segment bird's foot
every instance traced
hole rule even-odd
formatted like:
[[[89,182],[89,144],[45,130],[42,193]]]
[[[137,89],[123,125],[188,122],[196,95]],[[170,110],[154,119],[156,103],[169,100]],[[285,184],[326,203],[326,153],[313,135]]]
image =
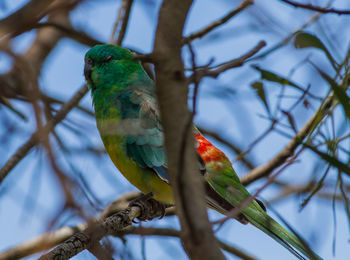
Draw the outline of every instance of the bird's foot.
[[[144,221],[151,220],[157,217],[162,218],[165,216],[165,208],[166,208],[164,204],[152,198],[153,194],[152,193],[148,193],[137,198],[129,203],[129,207],[135,206],[140,208],[140,215],[138,218],[139,220]]]

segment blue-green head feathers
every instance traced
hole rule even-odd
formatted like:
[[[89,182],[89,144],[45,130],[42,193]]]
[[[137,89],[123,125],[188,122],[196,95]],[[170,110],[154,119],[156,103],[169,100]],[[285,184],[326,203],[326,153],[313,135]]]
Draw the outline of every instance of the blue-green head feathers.
[[[92,95],[94,95],[94,91],[102,87],[107,93],[109,88],[113,88],[114,91],[123,89],[134,82],[145,76],[147,77],[139,61],[134,59],[134,53],[127,49],[122,47],[109,44],[104,45],[97,45],[92,48],[86,53],[85,58],[84,74],[88,84],[92,91]]]

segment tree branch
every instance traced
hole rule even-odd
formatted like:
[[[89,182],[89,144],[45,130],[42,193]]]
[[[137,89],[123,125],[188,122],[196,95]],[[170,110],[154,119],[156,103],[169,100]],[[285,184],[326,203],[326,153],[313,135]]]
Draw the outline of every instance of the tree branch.
[[[0,254],[0,260],[11,259],[16,259],[25,257],[51,248],[61,243],[73,235],[77,232],[80,232],[87,228],[88,223],[84,223],[73,227],[63,227],[51,233],[45,233],[39,236],[1,253]],[[100,215],[94,220],[97,222],[102,220],[127,208],[129,203],[136,198],[141,196],[141,192],[131,192],[124,195],[112,202],[109,206],[104,209]],[[171,211],[167,211],[167,215],[171,215],[173,213]]]
[[[128,23],[131,10],[133,2],[133,0],[123,0],[120,8],[118,14],[118,16],[115,23],[113,27],[112,33],[110,38],[109,43],[114,43],[114,39],[117,33],[117,29],[120,27],[117,40],[115,42],[116,45],[121,45],[125,35]]]
[[[103,237],[106,235],[116,232],[130,225],[135,218],[139,217],[141,212],[140,207],[129,207],[123,211],[122,211],[111,216],[100,222],[94,223],[90,225],[82,232],[75,233],[75,234],[63,243],[48,253],[44,255],[39,258],[40,260],[59,259],[68,259],[72,257],[82,251],[91,247]]]
[[[11,259],[16,259],[23,258],[28,256],[51,248],[61,243],[71,237],[77,232],[82,232],[88,227],[88,223],[84,223],[73,227],[63,227],[51,233],[46,233],[1,253],[0,254],[0,260]],[[180,237],[181,232],[171,228],[160,228],[148,227],[146,228],[141,226],[137,227],[133,226],[129,226],[113,234],[113,236],[120,237],[127,235],[157,236]],[[124,195],[116,200],[103,210],[99,217],[94,220],[95,222],[100,221],[114,214],[123,210],[128,207],[128,203],[141,195],[139,192],[132,192]],[[219,244],[222,249],[242,259],[251,260],[256,259],[243,250],[234,246],[228,244],[219,240]],[[167,208],[166,216],[170,216],[173,215],[173,208]]]
[[[65,25],[52,22],[43,22],[37,24],[32,27],[35,28],[40,28],[51,27],[64,33],[64,36],[68,37],[82,44],[92,47],[95,45],[103,44],[104,43],[94,38],[83,31],[72,28],[71,25]]]
[[[40,74],[42,66],[44,62],[49,54],[54,48],[58,42],[63,36],[61,32],[52,28],[40,28],[37,33],[34,41],[26,52],[22,56],[18,57],[25,63],[30,64],[34,74],[34,77],[38,77]],[[0,95],[9,98],[17,98],[20,96],[26,97],[26,92],[28,84],[27,77],[23,73],[23,69],[15,64],[12,68],[10,72],[0,75],[0,83],[2,87],[0,90]],[[52,23],[58,24],[62,26],[70,26],[69,17],[69,13],[66,9],[49,15],[47,22]]]
[[[155,63],[156,79],[156,92],[160,107],[161,117],[165,138],[165,147],[167,152],[168,164],[168,171],[174,195],[177,213],[180,219],[183,234],[182,239],[185,250],[191,259],[225,259],[219,248],[208,219],[204,197],[204,189],[203,180],[199,173],[196,155],[194,149],[194,139],[192,129],[192,115],[188,108],[187,103],[188,88],[187,87],[188,80],[184,77],[184,69],[181,57],[182,38],[183,28],[187,13],[192,3],[191,0],[180,1],[172,0],[164,0],[159,12],[158,22],[155,39],[154,48],[152,56]]]
[[[106,252],[98,252],[102,250],[99,244],[99,240],[105,236],[115,234],[126,227],[131,225],[134,219],[138,218],[141,220],[150,220],[156,217],[163,217],[165,209],[163,205],[152,198],[152,194],[147,194],[131,202],[127,208],[108,217],[88,224],[86,228],[81,232],[76,233],[67,240],[48,253],[40,257],[39,260],[60,259],[68,259],[73,256],[86,249],[91,250],[97,253],[106,255]]]
[[[222,73],[230,69],[242,66],[248,58],[252,57],[254,55],[258,52],[265,46],[266,46],[266,42],[264,41],[260,41],[256,46],[245,54],[244,54],[238,58],[232,60],[216,66],[216,70],[215,68],[214,70],[205,68],[200,70],[196,72],[197,74],[197,80],[202,78],[205,77],[211,77],[215,78],[219,76]],[[192,75],[191,75],[190,80],[192,83],[194,79],[194,75]]]
[[[289,0],[279,0],[281,1],[288,4],[298,8],[301,8],[319,12],[322,13],[332,13],[336,14],[341,15],[345,14],[348,15],[350,14],[350,10],[341,10],[333,8],[324,8],[312,5],[313,4],[305,4],[299,3]]]
[[[5,18],[0,21],[0,38],[10,33],[18,33],[18,31],[22,31],[29,26],[34,23],[40,20],[44,16],[46,15],[46,11],[48,6],[56,0],[31,0],[24,6],[17,11]]]

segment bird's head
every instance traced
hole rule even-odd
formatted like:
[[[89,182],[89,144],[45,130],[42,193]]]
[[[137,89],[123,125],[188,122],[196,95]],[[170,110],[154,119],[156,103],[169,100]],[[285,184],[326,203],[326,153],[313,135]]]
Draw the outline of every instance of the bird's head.
[[[84,74],[87,82],[92,91],[101,88],[105,89],[114,86],[122,89],[131,81],[137,71],[142,68],[139,61],[133,60],[134,53],[127,49],[122,47],[109,44],[97,45],[92,48],[86,53],[85,58]]]

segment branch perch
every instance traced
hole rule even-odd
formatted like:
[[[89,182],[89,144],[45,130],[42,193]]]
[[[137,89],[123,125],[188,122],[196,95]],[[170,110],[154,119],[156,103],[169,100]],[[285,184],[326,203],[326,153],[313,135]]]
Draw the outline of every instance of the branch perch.
[[[73,256],[86,249],[95,248],[100,239],[107,235],[111,235],[117,233],[124,228],[132,224],[132,222],[135,218],[139,218],[141,220],[150,220],[156,217],[161,217],[164,215],[165,209],[163,205],[151,198],[152,194],[148,194],[131,202],[127,208],[104,219],[92,223],[83,231],[75,234],[67,240],[47,254],[44,255],[39,258],[40,260],[61,259],[68,259]]]

